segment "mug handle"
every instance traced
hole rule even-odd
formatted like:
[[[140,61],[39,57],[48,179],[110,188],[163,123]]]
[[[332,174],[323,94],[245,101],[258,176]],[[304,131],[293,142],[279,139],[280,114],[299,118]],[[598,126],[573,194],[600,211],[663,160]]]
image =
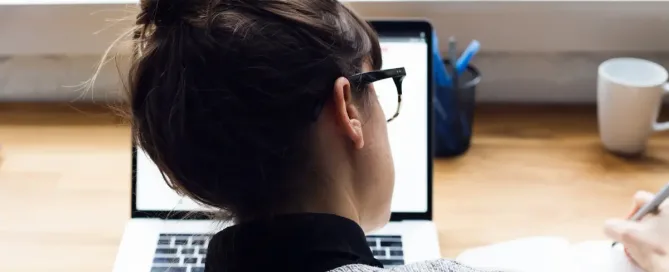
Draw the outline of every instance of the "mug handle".
[[[656,120],[653,125],[653,130],[657,132],[669,130],[669,122],[658,123]],[[664,83],[662,86],[663,92],[663,96],[669,94],[669,83]],[[660,111],[661,110],[658,110],[658,116]],[[659,102],[662,103],[662,101]]]

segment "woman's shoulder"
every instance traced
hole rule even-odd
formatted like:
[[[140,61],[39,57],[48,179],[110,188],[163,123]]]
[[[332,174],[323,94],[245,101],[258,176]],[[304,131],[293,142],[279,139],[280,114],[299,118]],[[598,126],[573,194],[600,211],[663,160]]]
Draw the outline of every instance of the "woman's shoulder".
[[[407,265],[394,267],[385,269],[371,266],[357,264],[344,266],[335,269],[328,272],[406,272],[492,272],[494,271],[476,269],[459,263],[455,261],[444,259],[415,263]]]

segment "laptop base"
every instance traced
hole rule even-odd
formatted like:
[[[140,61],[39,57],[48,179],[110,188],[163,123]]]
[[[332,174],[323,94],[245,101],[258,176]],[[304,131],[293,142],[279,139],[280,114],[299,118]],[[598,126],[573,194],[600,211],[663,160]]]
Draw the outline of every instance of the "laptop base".
[[[163,267],[165,271],[201,272],[204,267],[208,238],[226,226],[219,222],[206,220],[171,220],[149,219],[133,219],[126,226],[114,267],[114,272],[160,272]],[[436,227],[431,221],[404,221],[402,222],[391,222],[383,228],[368,235],[367,240],[370,248],[380,262],[389,267],[427,260],[431,260],[440,258]]]

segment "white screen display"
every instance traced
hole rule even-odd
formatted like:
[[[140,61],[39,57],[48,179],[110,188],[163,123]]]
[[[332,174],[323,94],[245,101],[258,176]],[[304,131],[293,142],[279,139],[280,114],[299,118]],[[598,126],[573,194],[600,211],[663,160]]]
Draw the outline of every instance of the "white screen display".
[[[396,178],[393,199],[391,207],[392,212],[419,213],[427,212],[428,208],[428,117],[428,46],[426,40],[420,37],[417,32],[416,37],[396,37],[380,36],[383,59],[383,69],[405,67],[407,74],[402,84],[403,88],[402,103],[399,116],[388,124],[389,138],[395,166]],[[206,211],[207,208],[200,206],[189,199],[178,195],[167,186],[162,176],[155,165],[144,152],[138,149],[137,153],[136,178],[136,209],[142,211]],[[397,93],[392,85],[390,89],[380,88],[375,84],[377,93],[382,95]]]

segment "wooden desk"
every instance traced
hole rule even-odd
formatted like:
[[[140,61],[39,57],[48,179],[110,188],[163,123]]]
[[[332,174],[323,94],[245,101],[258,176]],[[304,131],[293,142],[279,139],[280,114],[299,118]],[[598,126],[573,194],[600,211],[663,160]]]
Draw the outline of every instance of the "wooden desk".
[[[451,160],[438,160],[435,165],[434,204],[443,257],[453,257],[466,248],[531,235],[563,235],[575,241],[602,237],[601,226],[605,218],[625,215],[629,208],[631,195],[638,189],[656,190],[669,179],[669,139],[666,134],[658,134],[652,140],[646,157],[633,160],[621,159],[602,151],[596,134],[596,115],[593,107],[483,106],[477,111],[474,146],[465,156]],[[128,126],[118,125],[118,120],[94,107],[79,106],[75,109],[63,106],[7,105],[0,104],[0,142],[4,160],[0,166],[0,271],[86,271],[110,271],[129,212],[130,143]]]

